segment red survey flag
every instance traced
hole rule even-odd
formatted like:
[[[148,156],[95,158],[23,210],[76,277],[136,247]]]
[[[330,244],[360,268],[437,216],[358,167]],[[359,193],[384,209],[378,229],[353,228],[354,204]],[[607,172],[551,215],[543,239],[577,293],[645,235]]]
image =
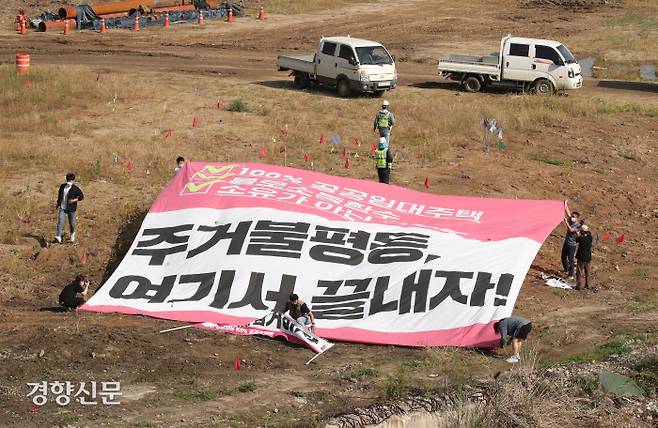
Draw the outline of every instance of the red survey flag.
[[[429,180],[427,177],[424,182],[424,187],[427,189],[429,189]]]
[[[625,241],[625,237],[623,233],[622,235],[619,236],[616,240],[617,243],[623,243]]]

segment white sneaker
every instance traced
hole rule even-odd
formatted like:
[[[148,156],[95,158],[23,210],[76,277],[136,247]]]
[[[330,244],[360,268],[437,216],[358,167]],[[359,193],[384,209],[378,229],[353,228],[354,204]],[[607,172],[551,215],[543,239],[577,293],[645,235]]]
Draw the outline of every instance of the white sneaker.
[[[75,242],[75,233],[76,232],[72,233],[70,238],[70,242]]]
[[[55,240],[59,243],[61,244],[62,243],[62,239],[61,236],[55,236]]]
[[[518,363],[520,360],[519,356],[515,355],[513,355],[505,360],[506,362],[511,363]]]

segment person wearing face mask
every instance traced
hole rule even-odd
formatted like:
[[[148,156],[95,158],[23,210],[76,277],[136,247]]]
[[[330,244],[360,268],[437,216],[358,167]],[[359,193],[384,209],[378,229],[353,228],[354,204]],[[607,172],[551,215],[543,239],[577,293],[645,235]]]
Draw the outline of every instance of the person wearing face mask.
[[[561,259],[564,273],[570,281],[574,281],[574,272],[575,264],[574,259],[577,248],[577,237],[582,223],[581,214],[575,211],[571,212],[565,201],[565,211],[567,215],[564,221],[567,229],[561,255]]]
[[[58,243],[62,243],[62,236],[64,224],[68,216],[68,219],[71,233],[70,240],[71,242],[75,242],[76,223],[75,219],[78,202],[83,200],[84,196],[80,188],[74,184],[75,178],[75,174],[69,172],[66,176],[66,182],[60,185],[55,209],[58,213],[57,233],[55,239]]]

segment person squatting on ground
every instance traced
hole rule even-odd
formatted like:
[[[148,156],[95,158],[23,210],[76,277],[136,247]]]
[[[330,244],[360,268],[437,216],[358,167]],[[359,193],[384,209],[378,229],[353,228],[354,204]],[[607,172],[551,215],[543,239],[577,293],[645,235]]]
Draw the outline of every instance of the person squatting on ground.
[[[390,140],[392,128],[395,123],[395,119],[393,114],[388,110],[389,106],[389,102],[385,99],[382,103],[382,109],[377,113],[375,117],[374,122],[373,132],[379,131],[380,137],[384,137],[386,140],[387,146],[390,145]]]
[[[75,219],[78,202],[83,200],[84,198],[83,192],[74,183],[76,176],[72,173],[68,173],[66,176],[66,182],[60,185],[55,209],[58,213],[57,233],[55,239],[58,243],[62,243],[62,236],[64,224],[67,216],[68,218],[71,233],[70,240],[71,242],[75,242],[76,234],[76,223]]]
[[[582,223],[579,213],[575,211],[570,212],[565,202],[565,211],[568,217],[564,220],[566,225],[567,231],[561,254],[561,258],[563,271],[567,276],[570,281],[574,281],[574,259],[577,247],[577,235]]]
[[[86,302],[86,296],[89,288],[90,282],[84,275],[77,275],[74,281],[64,287],[59,296],[59,304],[67,310],[74,310]],[[77,296],[81,293],[81,297]]]
[[[178,173],[184,165],[185,163],[185,158],[181,156],[178,156],[176,160],[176,166],[174,171],[174,175]]]
[[[589,288],[589,279],[590,267],[592,256],[592,236],[587,225],[583,224],[580,228],[577,239],[578,248],[575,255],[577,262],[576,290],[580,290],[584,283],[584,288]]]
[[[393,157],[388,147],[385,137],[381,137],[378,145],[378,149],[375,153],[376,165],[379,181],[380,183],[389,184],[390,178],[390,174],[392,166],[393,161]]]
[[[518,363],[520,360],[521,341],[526,339],[532,328],[532,324],[529,320],[522,317],[512,316],[494,323],[493,327],[495,332],[501,335],[500,348],[505,347],[511,340],[513,352],[513,355],[506,359],[506,362],[511,363]]]
[[[299,323],[305,327],[309,324],[311,325],[311,330],[315,335],[315,319],[313,314],[310,310],[307,305],[304,301],[300,300],[297,294],[290,294],[289,299],[281,313],[284,314],[289,311],[291,317]]]

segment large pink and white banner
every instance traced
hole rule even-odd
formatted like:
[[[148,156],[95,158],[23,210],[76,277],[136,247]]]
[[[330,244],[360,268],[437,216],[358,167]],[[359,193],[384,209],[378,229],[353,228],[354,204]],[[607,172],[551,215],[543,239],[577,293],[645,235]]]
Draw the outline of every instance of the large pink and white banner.
[[[175,320],[242,326],[284,306],[291,293],[297,293],[315,313],[318,336],[335,340],[415,346],[493,346],[498,340],[491,326],[494,321],[510,315],[528,269],[543,241],[562,219],[564,210],[562,201],[512,200],[437,195],[369,181],[337,177],[304,170],[261,164],[188,162],[154,202],[125,258],[98,292],[83,306],[83,310],[140,314]]]

